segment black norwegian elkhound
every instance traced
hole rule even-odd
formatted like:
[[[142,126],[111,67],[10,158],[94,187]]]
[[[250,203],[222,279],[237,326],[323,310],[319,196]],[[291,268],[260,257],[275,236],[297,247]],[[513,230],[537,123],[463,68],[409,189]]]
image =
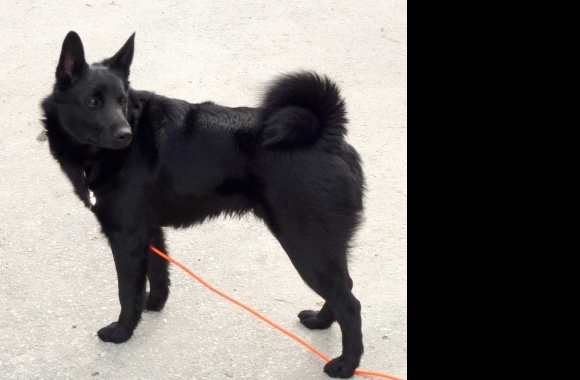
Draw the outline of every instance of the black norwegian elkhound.
[[[121,310],[118,320],[100,330],[98,334],[103,341],[120,343],[128,340],[139,322],[143,309],[158,311],[163,308],[169,293],[168,263],[151,252],[149,244],[165,250],[162,226],[187,227],[222,214],[239,215],[250,212],[262,219],[279,242],[304,281],[327,302],[320,311],[301,311],[300,321],[309,329],[326,329],[336,320],[342,331],[343,354],[328,363],[324,370],[331,377],[350,378],[358,366],[363,351],[360,303],[351,292],[353,285],[347,266],[349,244],[360,221],[363,208],[364,178],[358,153],[345,140],[346,128],[345,107],[336,85],[326,77],[307,72],[281,76],[270,85],[259,108],[230,108],[210,103],[193,104],[130,88],[128,79],[134,51],[134,34],[112,58],[90,65],[85,61],[84,49],[78,33],[70,32],[64,40],[57,69],[54,90],[42,103],[45,128],[52,154],[70,180],[77,195],[94,212],[111,246],[117,272]],[[146,278],[151,286],[146,294]]]

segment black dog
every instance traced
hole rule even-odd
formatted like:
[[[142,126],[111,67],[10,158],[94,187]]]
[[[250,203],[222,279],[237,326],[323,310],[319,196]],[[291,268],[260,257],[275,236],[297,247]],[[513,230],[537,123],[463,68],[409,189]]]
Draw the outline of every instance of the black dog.
[[[103,341],[120,343],[128,340],[139,322],[143,309],[158,311],[163,308],[169,293],[168,263],[148,250],[149,243],[165,251],[162,226],[186,227],[223,214],[236,215],[251,212],[263,220],[285,250],[304,281],[327,302],[320,311],[304,311],[299,314],[300,321],[310,329],[326,329],[336,320],[342,331],[343,354],[326,365],[325,372],[332,377],[349,378],[358,366],[363,351],[360,304],[351,292],[353,285],[347,266],[347,252],[351,238],[361,219],[364,182],[359,155],[345,140],[345,107],[336,85],[327,78],[306,72],[282,76],[269,87],[260,108],[229,108],[210,103],[192,104],[129,88],[128,78],[134,50],[134,34],[113,57],[92,65],[86,64],[82,42],[76,33],[70,32],[63,42],[53,93],[43,101],[44,124],[52,154],[72,183],[76,193],[95,214],[111,246],[117,271],[121,312],[117,321],[101,329],[98,334]],[[146,294],[146,278],[150,285],[150,293]]]

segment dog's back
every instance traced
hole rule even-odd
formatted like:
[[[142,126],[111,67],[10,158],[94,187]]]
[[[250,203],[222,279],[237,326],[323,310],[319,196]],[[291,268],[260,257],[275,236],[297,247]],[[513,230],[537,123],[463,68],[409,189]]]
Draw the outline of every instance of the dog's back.
[[[294,199],[293,208],[302,203],[303,211],[327,207],[326,212],[337,215],[325,219],[348,226],[344,231],[354,229],[359,219],[355,217],[362,209],[362,196],[364,180],[358,154],[344,139],[346,119],[344,105],[336,85],[327,78],[305,72],[279,78],[267,92],[261,108],[228,108],[211,103],[191,104],[146,92],[132,91],[133,112],[129,120],[136,125],[134,136],[136,145],[144,147],[155,145],[135,161],[140,162],[149,159],[158,179],[153,184],[150,201],[164,211],[162,220],[156,221],[163,225],[183,226],[225,213],[231,214],[252,211],[272,227],[276,225],[272,216],[268,217],[267,210],[276,211],[281,203],[275,198]]]

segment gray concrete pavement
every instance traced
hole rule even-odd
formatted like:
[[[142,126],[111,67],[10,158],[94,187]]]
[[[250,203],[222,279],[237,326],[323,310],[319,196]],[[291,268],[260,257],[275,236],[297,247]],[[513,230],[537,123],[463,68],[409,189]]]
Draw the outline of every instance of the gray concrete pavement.
[[[71,187],[49,154],[47,144],[35,140],[41,130],[39,102],[50,91],[62,40],[70,29],[80,33],[90,62],[112,55],[135,30],[138,34],[131,81],[134,87],[194,102],[210,100],[229,106],[256,106],[265,83],[280,73],[306,68],[329,75],[341,85],[351,120],[348,140],[361,152],[368,181],[365,222],[357,236],[350,260],[356,295],[363,304],[363,331],[366,349],[361,368],[407,377],[407,0],[236,1],[214,0],[186,1],[88,0],[78,1],[50,0],[0,0],[0,379],[325,379],[322,360],[244,311],[205,290],[177,268],[172,269],[172,294],[163,313],[146,313],[132,340],[123,345],[103,344],[94,332],[116,319],[119,309],[112,256],[93,216],[72,193]],[[326,331],[313,332],[301,327],[296,316],[301,309],[319,307],[321,300],[302,282],[282,250],[263,224],[250,217],[239,220],[220,219],[193,229],[168,232],[170,253],[212,284],[249,305],[333,357],[340,353],[340,332],[337,325]]]

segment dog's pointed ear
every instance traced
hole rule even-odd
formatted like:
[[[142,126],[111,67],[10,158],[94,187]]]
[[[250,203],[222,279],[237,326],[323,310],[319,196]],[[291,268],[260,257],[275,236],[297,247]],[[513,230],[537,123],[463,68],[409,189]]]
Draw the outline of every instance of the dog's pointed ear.
[[[63,42],[60,58],[56,71],[56,80],[59,85],[65,87],[74,84],[88,67],[85,58],[83,45],[79,36],[76,32],[72,31],[68,33]]]
[[[130,73],[130,68],[133,58],[134,52],[134,48],[135,34],[134,32],[121,49],[112,57],[104,61],[104,64],[110,68],[118,71],[128,78]]]

